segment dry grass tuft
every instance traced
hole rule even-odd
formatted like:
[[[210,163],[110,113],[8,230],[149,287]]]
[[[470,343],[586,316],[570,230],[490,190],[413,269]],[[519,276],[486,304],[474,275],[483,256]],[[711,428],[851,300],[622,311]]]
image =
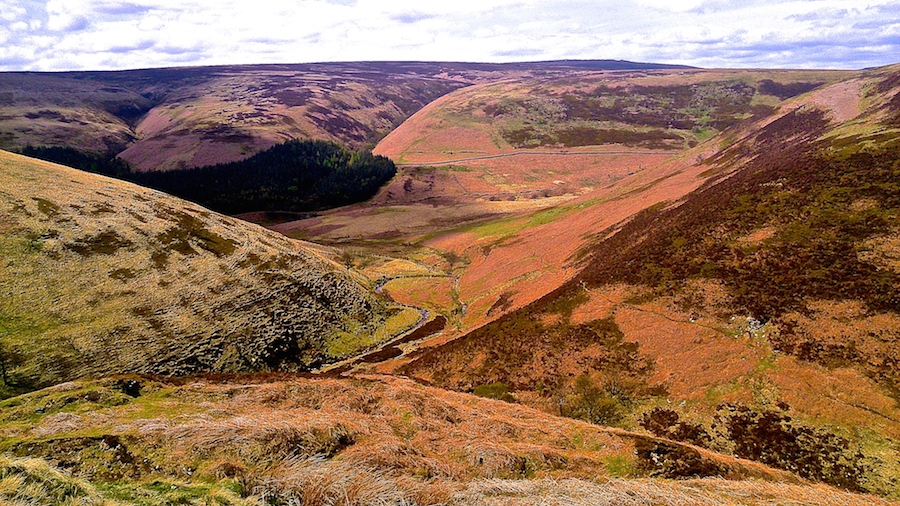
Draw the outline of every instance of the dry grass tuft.
[[[714,478],[700,480],[672,481],[643,479],[592,481],[570,479],[558,480],[487,480],[472,482],[466,489],[453,494],[450,504],[461,505],[519,506],[552,504],[610,506],[740,506],[783,504],[799,505],[846,506],[871,506],[892,504],[874,497],[853,495],[823,486],[808,486],[777,484],[768,482],[742,481],[736,482]]]
[[[21,505],[54,504],[63,504],[71,506],[114,506],[120,503],[103,499],[89,483],[56,469],[41,459],[27,458],[16,459],[0,455],[0,504]]]
[[[816,504],[808,487],[791,474],[702,450],[702,459],[723,470],[730,480],[617,480],[614,476],[645,478],[657,472],[653,467],[640,465],[635,442],[656,438],[556,417],[527,407],[423,386],[397,377],[369,376],[345,379],[280,377],[274,380],[239,376],[180,384],[143,380],[143,395],[120,405],[81,404],[76,415],[58,411],[35,413],[56,396],[82,397],[105,387],[83,380],[75,388],[47,389],[4,402],[13,407],[0,421],[0,430],[12,435],[0,444],[0,450],[39,456],[64,463],[71,475],[53,475],[52,483],[76,483],[75,490],[92,490],[89,485],[70,476],[110,482],[120,498],[158,497],[151,504],[181,501],[217,504],[250,504],[255,501],[302,505],[571,504],[769,504],[755,498],[766,491],[779,500],[797,498],[796,504]],[[847,505],[866,504],[860,497],[817,486],[823,497],[847,498]],[[22,488],[21,473],[6,473],[5,490]],[[8,428],[24,423],[34,423],[36,430],[15,432]]]
[[[190,422],[179,425],[166,431],[165,435],[171,445],[187,450],[194,456],[203,457],[219,454],[222,449],[229,449],[241,458],[255,462],[270,462],[283,458],[301,458],[319,456],[328,459],[355,442],[356,433],[334,417],[317,413],[308,413],[298,417],[296,413],[286,415],[275,412],[262,412],[257,414],[249,414],[218,420],[202,417]]]
[[[469,467],[478,471],[478,475],[486,477],[522,477],[524,473],[523,461],[517,454],[507,447],[487,441],[477,441],[463,448],[462,453]]]
[[[80,416],[69,413],[61,412],[46,417],[40,425],[34,428],[31,432],[34,436],[41,437],[51,436],[58,433],[75,431],[82,426]]]
[[[254,487],[253,492],[266,500],[278,501],[305,506],[331,505],[338,506],[357,506],[407,504],[406,498],[407,492],[384,471],[338,462],[329,462],[322,459],[302,459],[281,462],[263,478],[260,485]]]

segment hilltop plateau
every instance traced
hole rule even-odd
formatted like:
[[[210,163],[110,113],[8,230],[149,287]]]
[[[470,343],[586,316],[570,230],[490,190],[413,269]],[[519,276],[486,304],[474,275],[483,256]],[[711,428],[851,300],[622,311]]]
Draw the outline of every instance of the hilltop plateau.
[[[236,161],[289,139],[335,140],[352,148],[370,146],[423,106],[446,93],[474,83],[524,75],[567,73],[579,68],[656,68],[669,66],[612,61],[560,62],[513,64],[430,63],[422,62],[365,62],[195,67],[98,72],[0,72],[0,149],[19,150],[27,146],[66,146],[122,158],[138,171],[146,171],[196,167]]]

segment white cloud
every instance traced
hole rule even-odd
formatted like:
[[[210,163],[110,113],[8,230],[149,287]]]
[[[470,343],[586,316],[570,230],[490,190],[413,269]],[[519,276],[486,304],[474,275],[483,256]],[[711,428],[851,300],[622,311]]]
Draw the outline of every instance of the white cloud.
[[[17,4],[13,1],[5,5],[0,5],[0,20],[4,24],[21,20],[27,16],[27,10],[22,6]]]
[[[636,0],[636,3],[653,9],[670,11],[675,12],[685,12],[699,8],[708,2],[701,0]]]
[[[777,2],[758,0],[546,0],[464,0],[424,3],[419,0],[300,0],[289,4],[280,0],[5,0],[0,8],[0,38],[9,57],[0,57],[0,70],[32,69],[125,68],[172,65],[360,60],[420,60],[499,61],[574,58],[606,58],[693,64],[702,66],[857,67],[891,63],[900,51],[900,17],[895,0],[874,0],[850,6],[845,0],[788,0]]]

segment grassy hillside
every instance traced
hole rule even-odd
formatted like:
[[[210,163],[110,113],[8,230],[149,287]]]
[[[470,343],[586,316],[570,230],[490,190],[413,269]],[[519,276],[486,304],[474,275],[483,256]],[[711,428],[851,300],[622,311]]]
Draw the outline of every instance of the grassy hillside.
[[[857,73],[850,72],[683,70],[603,71],[584,70],[520,76],[475,85],[447,94],[425,107],[384,138],[373,150],[401,162],[398,175],[369,204],[323,213],[317,217],[272,227],[290,236],[344,247],[353,246],[361,271],[382,261],[367,254],[403,256],[427,267],[428,276],[421,275],[421,267],[384,276],[384,291],[401,300],[439,310],[462,333],[547,294],[574,274],[573,255],[596,233],[658,203],[683,197],[714,175],[698,162],[719,150],[713,137],[719,129],[737,130],[743,123],[776,116],[778,105]],[[572,129],[613,131],[611,139],[588,139],[592,145],[564,146],[559,135]],[[526,126],[546,137],[547,142],[516,147],[504,138],[505,132]],[[664,149],[626,140],[629,135],[653,130],[678,139]]]
[[[651,68],[655,65],[596,61],[592,62],[549,62],[534,64],[488,64],[396,62],[368,62],[168,68],[124,71],[43,73],[23,72],[0,73],[0,149],[18,150],[26,146],[67,146],[104,154],[117,154],[141,171],[199,167],[238,160],[292,138],[336,141],[355,149],[370,146],[426,104],[447,93],[476,82],[526,75],[577,72],[578,65],[607,68]]]
[[[851,76],[852,72],[684,70],[613,72],[599,71],[525,77],[484,84],[458,91],[425,108],[398,129],[390,133],[379,146],[378,152],[392,157],[399,163],[413,163],[505,153],[521,149],[580,148],[591,146],[616,146],[620,149],[651,150],[680,150],[691,147],[749,118],[770,116],[784,100]]]
[[[0,294],[0,367],[4,395],[75,378],[125,372],[142,372],[175,375],[201,371],[302,370],[349,355],[410,326],[408,308],[389,307],[334,262],[325,251],[142,187],[7,153],[0,153]]]
[[[610,423],[645,428],[788,469],[800,462],[810,478],[839,484],[856,472],[850,486],[895,496],[900,475],[896,445],[900,432],[900,403],[895,353],[900,337],[900,272],[897,268],[897,212],[900,196],[900,127],[897,111],[900,82],[896,68],[884,68],[787,101],[776,115],[736,125],[712,141],[716,151],[695,159],[706,184],[681,199],[660,203],[608,228],[595,230],[594,243],[580,252],[580,272],[564,286],[540,300],[446,345],[423,350],[399,371],[441,385],[465,390],[502,381],[521,398],[564,414],[587,416],[570,402],[590,391]],[[832,463],[811,464],[802,448],[834,456]],[[784,442],[805,440],[799,448]]]
[[[850,494],[826,487],[806,484],[792,474],[654,437],[556,417],[525,407],[421,386],[407,380],[374,376],[340,380],[273,377],[218,377],[171,381],[138,377],[72,382],[0,402],[0,451],[0,499],[41,502],[72,500],[77,504],[219,504],[223,505],[300,504],[369,505],[391,503],[418,505],[521,504],[674,504],[761,505],[775,501],[796,504],[888,505],[876,497]]]

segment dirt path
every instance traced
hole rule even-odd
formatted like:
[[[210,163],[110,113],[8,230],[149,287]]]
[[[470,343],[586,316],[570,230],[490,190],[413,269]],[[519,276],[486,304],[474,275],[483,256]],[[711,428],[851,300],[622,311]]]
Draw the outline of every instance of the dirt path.
[[[521,151],[519,152],[509,153],[494,155],[488,155],[439,161],[428,161],[409,163],[396,163],[396,167],[410,167],[451,165],[464,162],[513,157],[526,155],[553,156],[571,156],[594,155],[654,155],[665,154],[658,151],[572,151],[556,152],[534,151]]]

